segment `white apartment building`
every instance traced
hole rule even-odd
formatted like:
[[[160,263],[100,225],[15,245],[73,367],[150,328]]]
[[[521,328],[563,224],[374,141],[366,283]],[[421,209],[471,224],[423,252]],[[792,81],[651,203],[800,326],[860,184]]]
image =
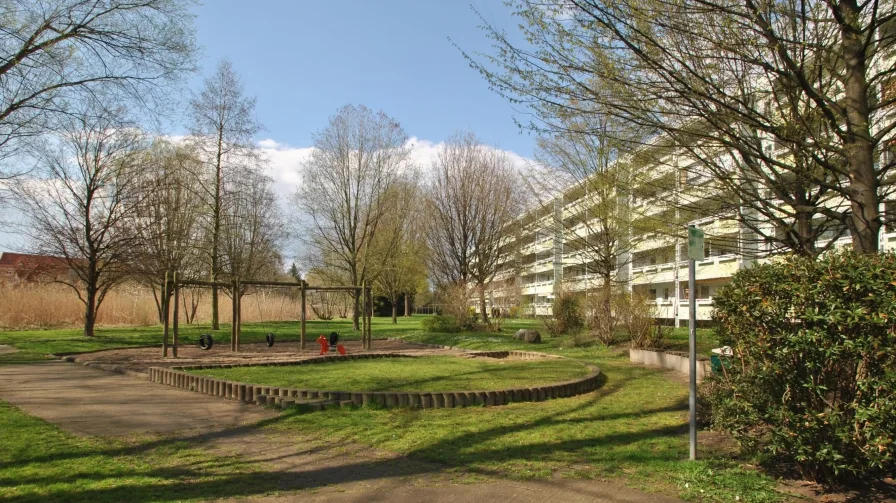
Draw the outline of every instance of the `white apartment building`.
[[[656,303],[656,317],[676,326],[688,323],[688,270],[686,228],[691,223],[706,233],[705,258],[696,262],[696,296],[698,321],[711,320],[713,295],[738,271],[759,262],[774,260],[775,251],[770,244],[761,241],[732,215],[713,211],[721,194],[710,176],[703,174],[691,158],[660,146],[658,155],[646,156],[650,165],[639,165],[638,172],[650,174],[629,194],[620,194],[631,223],[631,244],[619,254],[614,281],[620,287],[642,294]],[[586,292],[599,288],[604,282],[589,264],[589,254],[581,249],[582,225],[564,225],[564,220],[580,211],[588,203],[587,196],[574,188],[529,212],[518,221],[514,236],[505,243],[505,262],[488,292],[490,306],[501,307],[520,306],[527,314],[550,315],[554,296],[562,289],[575,292]],[[896,250],[896,229],[887,224],[881,231],[881,247],[885,250]],[[842,234],[833,244],[834,248],[850,246],[849,234]]]

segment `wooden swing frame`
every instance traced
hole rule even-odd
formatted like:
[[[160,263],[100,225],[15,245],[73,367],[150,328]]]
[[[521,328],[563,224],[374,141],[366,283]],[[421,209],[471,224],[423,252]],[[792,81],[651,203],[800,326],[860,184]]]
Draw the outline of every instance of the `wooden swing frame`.
[[[358,286],[308,286],[304,283],[234,279],[231,283],[194,280],[180,280],[176,271],[170,275],[167,271],[162,285],[163,313],[163,337],[162,356],[167,358],[171,347],[171,356],[177,358],[179,343],[179,306],[180,290],[184,287],[217,288],[232,291],[231,300],[232,307],[231,352],[240,352],[241,316],[241,298],[240,289],[244,286],[251,286],[285,288],[296,288],[300,290],[300,351],[305,351],[307,342],[306,335],[307,305],[306,294],[311,291],[328,292],[348,292],[361,296],[361,332],[363,349],[368,350],[372,349],[372,287],[365,284]],[[169,331],[173,337],[169,345]],[[174,304],[173,314],[171,308],[172,299]]]

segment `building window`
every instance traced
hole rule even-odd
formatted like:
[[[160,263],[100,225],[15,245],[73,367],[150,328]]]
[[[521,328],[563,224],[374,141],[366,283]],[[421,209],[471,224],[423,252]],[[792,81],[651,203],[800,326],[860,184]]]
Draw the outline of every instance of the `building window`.
[[[703,285],[699,287],[699,294],[698,299],[709,299],[710,297],[710,287],[706,285]]]

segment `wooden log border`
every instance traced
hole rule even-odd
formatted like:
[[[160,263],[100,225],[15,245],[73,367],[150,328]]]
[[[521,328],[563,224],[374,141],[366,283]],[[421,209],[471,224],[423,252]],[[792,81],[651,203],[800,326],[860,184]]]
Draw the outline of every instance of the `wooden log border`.
[[[323,400],[344,406],[348,405],[358,407],[372,405],[383,408],[454,408],[470,406],[498,406],[512,403],[542,401],[549,399],[570,397],[591,392],[600,387],[600,368],[583,362],[589,371],[588,375],[575,380],[527,388],[511,388],[498,390],[468,391],[408,391],[380,392],[304,389],[272,387],[252,383],[236,382],[188,373],[197,370],[262,366],[284,366],[307,365],[356,360],[388,358],[416,358],[420,356],[397,353],[369,353],[348,355],[330,355],[290,361],[260,362],[172,367],[150,367],[149,372],[149,381],[177,388],[245,403],[263,405],[282,404],[282,401]],[[482,351],[467,353],[458,357],[472,356],[496,358],[513,357],[523,359],[564,358],[559,356],[523,351]]]

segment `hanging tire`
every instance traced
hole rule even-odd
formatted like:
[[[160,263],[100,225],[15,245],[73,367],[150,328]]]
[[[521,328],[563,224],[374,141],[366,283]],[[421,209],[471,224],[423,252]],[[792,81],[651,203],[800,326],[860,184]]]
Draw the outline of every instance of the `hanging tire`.
[[[199,337],[199,341],[198,345],[201,350],[208,350],[212,348],[214,343],[213,337],[209,334],[203,334]]]
[[[268,347],[273,347],[275,343],[275,334],[271,332],[270,332],[266,334],[265,339]]]

